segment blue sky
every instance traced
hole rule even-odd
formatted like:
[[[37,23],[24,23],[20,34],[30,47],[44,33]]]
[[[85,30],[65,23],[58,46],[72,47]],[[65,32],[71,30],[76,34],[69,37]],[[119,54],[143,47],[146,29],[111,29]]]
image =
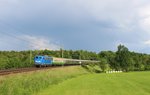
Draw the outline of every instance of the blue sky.
[[[60,48],[78,50],[76,49],[80,49],[94,51],[98,52],[104,50],[111,50],[116,51],[118,44],[123,44],[128,47],[132,51],[150,53],[150,1],[148,0],[0,0],[0,44],[0,50],[16,50],[39,49],[48,49],[55,50]]]

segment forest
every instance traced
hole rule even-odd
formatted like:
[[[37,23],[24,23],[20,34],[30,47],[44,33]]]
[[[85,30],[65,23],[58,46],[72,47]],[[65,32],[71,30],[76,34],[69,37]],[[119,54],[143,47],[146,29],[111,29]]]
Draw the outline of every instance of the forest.
[[[95,60],[100,61],[99,63],[95,64],[96,66],[100,67],[102,71],[111,70],[115,70],[130,71],[141,71],[150,70],[150,55],[148,54],[138,53],[129,51],[128,48],[123,45],[119,45],[117,48],[117,51],[100,51],[99,53],[87,51],[85,50],[62,50],[64,49],[56,50],[37,50],[19,51],[0,51],[0,69],[20,68],[26,67],[30,67],[34,66],[34,62],[33,60],[35,55],[45,55],[55,57],[59,57],[72,59],[91,60]]]

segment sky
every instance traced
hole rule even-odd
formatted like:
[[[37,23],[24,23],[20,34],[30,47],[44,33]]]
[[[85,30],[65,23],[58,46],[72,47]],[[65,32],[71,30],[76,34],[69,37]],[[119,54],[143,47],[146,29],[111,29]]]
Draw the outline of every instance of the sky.
[[[122,44],[129,48],[129,50],[137,52],[146,53],[150,53],[150,0],[0,0],[0,50],[16,50],[43,49],[58,50],[61,48],[65,49],[80,50],[80,49],[97,52],[105,50],[109,50],[116,51],[119,44]]]

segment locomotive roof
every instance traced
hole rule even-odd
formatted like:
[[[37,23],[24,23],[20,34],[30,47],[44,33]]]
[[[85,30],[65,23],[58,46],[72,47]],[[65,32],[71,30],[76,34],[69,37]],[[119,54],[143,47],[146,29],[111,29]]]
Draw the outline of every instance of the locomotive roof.
[[[50,56],[42,55],[38,55],[35,57],[50,57]],[[51,58],[52,58],[53,57],[51,57]]]

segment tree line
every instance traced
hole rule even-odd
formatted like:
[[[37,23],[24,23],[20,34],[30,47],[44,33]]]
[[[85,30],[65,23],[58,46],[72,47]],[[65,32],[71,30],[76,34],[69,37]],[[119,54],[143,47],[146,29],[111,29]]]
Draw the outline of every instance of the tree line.
[[[93,66],[93,67],[95,66],[100,68],[101,71],[112,70],[132,71],[137,71],[150,70],[150,55],[148,54],[138,53],[129,51],[128,48],[123,45],[119,45],[117,50],[116,52],[112,51],[102,51],[98,53],[84,50],[61,50],[63,49],[57,50],[44,50],[20,51],[0,51],[0,69],[19,68],[26,67],[30,67],[34,65],[34,61],[33,60],[35,55],[46,55],[56,57],[68,58],[73,59],[90,60],[94,60],[101,61]]]
[[[114,70],[120,70],[128,72],[129,71],[139,71],[150,70],[150,55],[148,54],[138,53],[129,51],[128,48],[123,45],[119,45],[117,50],[116,52],[108,51],[103,51],[98,54],[99,58],[100,60],[101,58],[101,62],[102,64],[105,63],[104,66],[104,70],[109,70],[107,69]]]

